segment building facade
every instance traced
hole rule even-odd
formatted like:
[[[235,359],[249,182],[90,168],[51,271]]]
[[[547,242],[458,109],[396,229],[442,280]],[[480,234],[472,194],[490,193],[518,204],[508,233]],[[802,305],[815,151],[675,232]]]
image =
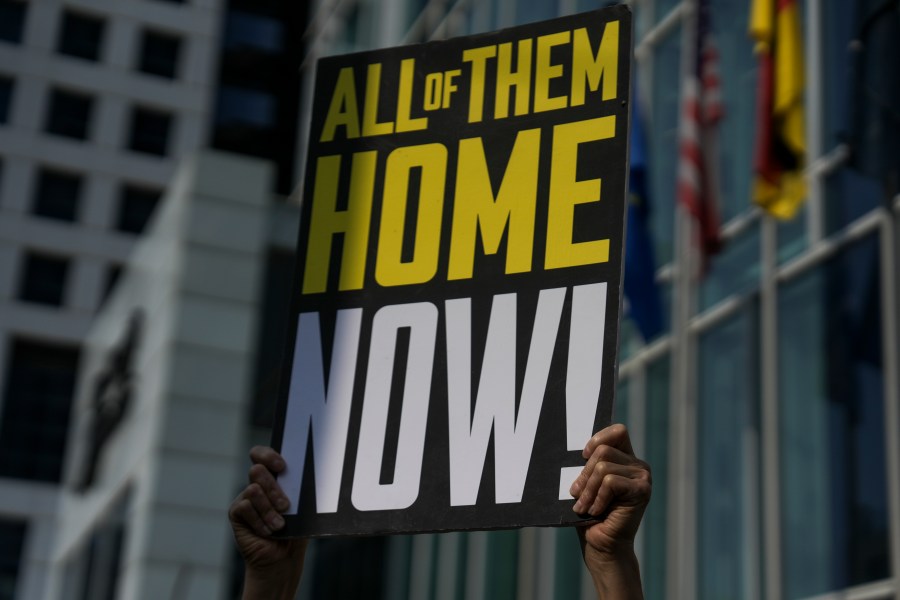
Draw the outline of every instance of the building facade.
[[[281,364],[297,225],[296,201],[279,198],[301,175],[315,63],[320,56],[475,33],[600,7],[586,0],[491,0],[321,0],[307,4],[309,27],[293,37],[278,27],[294,3],[136,0],[0,1],[0,391],[0,598],[237,597],[241,566],[229,553],[224,511],[247,471],[246,448],[268,442]],[[900,19],[895,7],[874,21],[880,1],[801,0],[805,65],[809,195],[799,216],[781,224],[762,214],[750,201],[757,68],[747,31],[747,0],[712,0],[712,20],[720,54],[725,117],[718,132],[723,248],[700,280],[691,265],[692,223],[675,201],[682,88],[696,6],[694,0],[634,0],[636,74],[649,148],[651,227],[666,316],[664,333],[645,343],[627,318],[623,321],[615,419],[628,423],[638,453],[653,466],[654,493],[637,545],[648,599],[900,599],[900,345],[898,156],[890,136],[872,135],[866,150],[886,158],[874,171],[860,161],[859,89],[869,89],[847,48],[867,48],[862,64],[874,68],[894,64],[884,30]],[[524,530],[318,541],[311,546],[299,598],[594,598],[571,529]],[[91,329],[114,267],[164,265],[154,289],[171,291],[156,309],[144,305],[141,341],[132,351],[134,390],[130,407],[103,438],[92,478],[83,473],[91,455],[90,408],[115,356],[128,356],[130,315],[149,295],[141,275],[126,275]],[[299,134],[294,144],[274,141],[275,118],[292,119],[284,93],[247,75],[273,46],[300,54]],[[162,193],[161,215],[137,250],[130,206],[153,206]],[[192,153],[203,145],[239,150],[243,139],[254,139],[252,155],[281,160],[268,170],[255,160]],[[247,209],[259,219],[251,251],[237,225]],[[228,256],[244,266],[242,278],[230,279],[219,270]],[[198,222],[189,216],[203,207],[230,215]],[[897,96],[880,95],[887,112],[899,112]],[[201,488],[185,494],[169,487],[172,481]],[[222,173],[245,174],[245,188]],[[79,370],[77,408],[69,412]]]
[[[218,0],[186,3],[147,1],[3,1],[0,5],[0,89],[3,100],[0,118],[0,353],[0,528],[5,556],[0,597],[37,598],[44,594],[72,398],[84,337],[180,160],[206,142],[219,25]]]
[[[307,4],[201,0],[1,0],[0,5],[0,549],[0,598],[42,598],[48,593],[48,569],[52,558],[77,373],[87,360],[83,344],[92,323],[125,269],[126,263],[181,164],[201,148],[212,146],[274,160],[276,172],[268,181],[267,203],[289,192],[295,170],[299,81],[296,63]],[[258,140],[235,149],[235,138]]]

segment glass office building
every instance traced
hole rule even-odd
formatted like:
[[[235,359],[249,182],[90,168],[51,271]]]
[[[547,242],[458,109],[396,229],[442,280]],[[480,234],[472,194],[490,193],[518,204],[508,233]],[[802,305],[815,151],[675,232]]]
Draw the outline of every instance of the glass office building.
[[[604,0],[316,0],[293,2],[237,0],[66,0],[62,2],[0,0],[0,92],[0,542],[0,599],[123,597],[239,597],[241,568],[228,539],[225,509],[246,478],[246,448],[269,441],[285,336],[300,198],[283,195],[300,182],[316,60],[321,56],[476,33],[601,7]],[[696,0],[633,0],[639,108],[648,134],[651,228],[666,317],[663,334],[644,342],[631,320],[623,320],[615,418],[628,424],[638,453],[653,466],[654,492],[637,544],[648,599],[883,599],[900,597],[900,304],[898,299],[900,140],[897,65],[900,10],[884,0],[799,0],[805,46],[808,198],[797,218],[781,224],[763,215],[750,201],[758,69],[746,31],[750,0],[711,0],[725,110],[718,157],[724,246],[700,281],[693,274],[690,222],[675,201],[681,97]],[[527,599],[595,597],[571,529],[539,529],[316,541],[311,545],[299,598]],[[71,428],[74,388],[88,390],[109,354],[82,343],[89,330],[114,349],[126,330],[125,300],[146,303],[135,276],[142,261],[167,267],[156,292],[192,327],[172,327],[149,312],[135,405],[119,431],[145,431],[148,414],[157,437],[112,439],[99,462],[92,496],[65,485],[64,444],[85,446]],[[256,157],[188,156],[203,145]],[[163,472],[190,491],[164,484]],[[187,208],[208,211],[191,222]],[[172,259],[173,238],[184,252]]]
[[[690,223],[675,201],[681,87],[695,4],[692,0],[635,0],[635,53],[642,111],[649,137],[653,240],[666,311],[665,333],[645,344],[630,321],[623,321],[616,419],[629,425],[638,451],[654,468],[654,494],[637,544],[648,598],[704,599],[895,598],[900,596],[900,387],[898,380],[898,248],[900,155],[890,134],[872,137],[860,153],[849,142],[859,130],[860,105],[872,101],[894,116],[882,125],[896,127],[900,96],[881,93],[873,100],[864,75],[897,63],[884,31],[897,30],[900,14],[895,3],[865,23],[869,2],[800,0],[805,53],[808,199],[794,220],[776,223],[751,204],[757,70],[753,46],[747,35],[749,0],[711,0],[711,15],[718,48],[725,117],[721,124],[719,167],[723,250],[712,258],[705,278],[692,276]],[[526,530],[317,542],[302,592],[306,597],[463,598],[593,598],[572,530]],[[315,60],[325,55],[481,32],[601,7],[605,3],[582,0],[527,1],[423,0],[323,0],[311,12],[304,66],[309,96]],[[881,161],[875,172],[854,159],[868,152]]]

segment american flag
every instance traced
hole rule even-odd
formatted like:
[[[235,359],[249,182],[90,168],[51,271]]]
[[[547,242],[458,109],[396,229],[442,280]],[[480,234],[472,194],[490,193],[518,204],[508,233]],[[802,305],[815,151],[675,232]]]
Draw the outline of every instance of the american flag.
[[[716,129],[724,113],[721,95],[719,72],[719,55],[713,39],[710,24],[710,4],[708,0],[698,0],[697,5],[695,37],[688,51],[691,52],[691,68],[682,86],[682,111],[679,138],[678,199],[696,221],[696,243],[700,258],[700,273],[706,273],[709,256],[719,251],[722,244],[719,227],[718,191],[716,166],[718,153]]]

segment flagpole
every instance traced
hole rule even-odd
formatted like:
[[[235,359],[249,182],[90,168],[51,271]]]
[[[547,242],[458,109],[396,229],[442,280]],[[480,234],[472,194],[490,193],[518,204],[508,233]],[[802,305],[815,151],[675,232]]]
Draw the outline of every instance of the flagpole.
[[[761,217],[762,236],[761,279],[760,299],[761,321],[760,359],[762,403],[761,412],[763,479],[763,540],[765,575],[765,596],[767,600],[781,600],[782,589],[781,560],[781,538],[780,439],[778,390],[777,303],[777,224],[773,217],[763,213]]]
[[[823,72],[822,29],[822,13],[821,0],[806,0],[806,21],[808,29],[805,41],[805,60],[806,94],[808,100],[805,104],[807,151],[807,161],[822,156],[825,151],[823,140],[824,126],[823,103],[818,93],[822,88],[821,76]],[[807,227],[809,244],[813,245],[823,239],[825,233],[823,207],[823,178],[817,177],[807,167],[806,171],[807,185]]]
[[[882,217],[880,255],[882,304],[883,334],[884,411],[888,505],[892,507],[889,511],[889,539],[891,575],[896,585],[893,598],[900,599],[900,508],[900,465],[900,340],[900,294],[896,262],[900,256],[900,238],[898,230],[900,199],[899,194],[895,200],[895,211],[890,210],[890,201],[881,209]]]
[[[696,598],[696,556],[697,552],[696,503],[697,496],[696,459],[697,453],[696,424],[697,414],[692,372],[689,322],[692,312],[692,280],[696,272],[693,247],[695,221],[680,201],[676,203],[676,246],[675,293],[673,298],[671,400],[672,414],[670,434],[674,449],[670,461],[670,481],[674,483],[668,509],[667,598]],[[695,62],[698,9],[697,0],[684,0],[681,65],[681,99],[679,128],[684,127],[684,86],[688,85]]]

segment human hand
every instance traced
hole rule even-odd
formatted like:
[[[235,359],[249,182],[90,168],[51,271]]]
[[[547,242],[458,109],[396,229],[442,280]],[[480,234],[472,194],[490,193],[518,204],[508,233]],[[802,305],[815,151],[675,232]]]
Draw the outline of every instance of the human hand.
[[[232,503],[229,512],[229,519],[238,548],[245,562],[245,583],[244,598],[292,598],[300,578],[307,543],[306,539],[292,538],[277,539],[270,536],[284,527],[284,518],[280,515],[290,507],[290,503],[274,477],[286,467],[283,458],[272,448],[257,446],[250,450],[250,456],[253,463],[248,473],[249,483]]]
[[[622,425],[612,425],[595,434],[588,442],[583,452],[587,463],[570,488],[570,493],[577,499],[573,509],[577,514],[586,514],[597,520],[577,527],[585,562],[591,574],[598,592],[605,598],[642,598],[638,564],[634,552],[634,539],[651,495],[652,480],[649,465],[635,457],[626,428]]]

